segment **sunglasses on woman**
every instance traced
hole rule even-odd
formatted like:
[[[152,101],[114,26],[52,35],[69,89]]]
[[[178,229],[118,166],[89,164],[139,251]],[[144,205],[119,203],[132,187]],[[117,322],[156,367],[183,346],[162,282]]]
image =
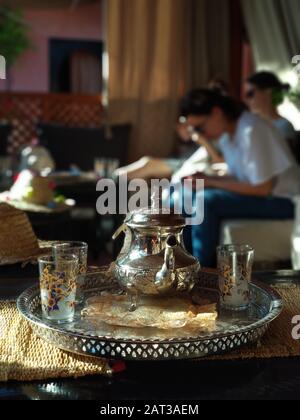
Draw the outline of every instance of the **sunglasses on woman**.
[[[256,90],[255,88],[251,89],[246,92],[246,98],[251,99],[255,96]]]

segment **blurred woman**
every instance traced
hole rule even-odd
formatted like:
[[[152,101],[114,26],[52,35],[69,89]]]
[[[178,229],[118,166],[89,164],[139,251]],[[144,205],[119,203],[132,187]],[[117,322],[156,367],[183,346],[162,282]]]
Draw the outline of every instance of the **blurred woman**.
[[[254,74],[247,79],[246,94],[247,101],[252,112],[258,113],[261,116],[274,124],[275,126],[281,133],[285,139],[292,143],[294,141],[296,133],[292,124],[286,119],[279,115],[278,108],[283,102],[286,95],[290,89],[290,85],[282,83],[274,73],[263,71],[265,72],[259,72]]]
[[[137,179],[135,178],[150,179],[151,177],[160,178],[170,178],[185,165],[185,168],[190,167],[191,171],[188,173],[193,173],[193,165],[199,163],[220,163],[225,161],[218,151],[216,143],[212,142],[208,142],[204,136],[187,123],[186,118],[181,115],[176,125],[176,134],[183,143],[194,143],[190,149],[190,153],[179,158],[164,159],[145,156],[133,163],[125,167],[120,168],[115,172],[115,176],[127,175],[128,179]],[[228,84],[222,78],[217,76],[211,79],[208,84],[209,88],[224,95],[228,95]],[[185,169],[183,173],[187,171]]]
[[[259,115],[251,113],[240,103],[229,96],[225,96],[208,89],[198,89],[190,92],[183,98],[181,106],[181,114],[185,116],[187,124],[191,126],[209,140],[219,138],[219,147],[229,168],[229,176],[223,177],[211,177],[199,174],[192,177],[205,180],[204,203],[204,221],[201,225],[191,226],[191,240],[193,253],[204,266],[213,266],[215,262],[215,254],[219,239],[221,221],[228,219],[289,219],[294,217],[294,205],[292,200],[294,196],[300,193],[300,171],[286,143],[276,128]],[[203,192],[196,192],[193,194],[203,194]]]

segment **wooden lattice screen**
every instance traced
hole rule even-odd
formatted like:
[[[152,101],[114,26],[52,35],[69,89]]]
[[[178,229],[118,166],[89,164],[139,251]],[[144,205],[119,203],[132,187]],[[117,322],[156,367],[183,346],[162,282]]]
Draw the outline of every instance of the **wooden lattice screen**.
[[[66,126],[81,127],[99,127],[103,119],[103,109],[100,96],[64,94],[47,94],[13,93],[0,93],[0,121],[10,122],[12,129],[9,141],[9,147],[8,151],[12,153],[16,151],[23,145],[28,143],[37,136],[37,132],[36,127],[39,122],[45,122],[61,124]]]

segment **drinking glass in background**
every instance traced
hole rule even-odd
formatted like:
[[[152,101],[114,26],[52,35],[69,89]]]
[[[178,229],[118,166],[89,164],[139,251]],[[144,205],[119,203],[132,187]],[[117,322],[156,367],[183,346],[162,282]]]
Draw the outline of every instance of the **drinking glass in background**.
[[[105,178],[106,176],[106,159],[102,158],[95,158],[94,161],[94,171],[98,177],[99,176],[101,178]]]
[[[75,313],[76,285],[76,281],[78,273],[78,256],[70,254],[66,254],[57,259],[52,256],[48,256],[39,258],[40,286],[42,313],[44,318],[58,323],[69,322],[73,320]]]
[[[221,295],[220,305],[225,309],[236,311],[246,310],[249,306],[250,302],[250,289],[249,285],[251,280],[252,269],[254,258],[254,251],[252,247],[248,245],[225,245],[217,248],[219,283],[219,287]]]
[[[61,256],[71,254],[75,255],[78,259],[77,278],[77,283],[76,302],[80,303],[83,301],[84,293],[84,288],[85,276],[87,272],[88,250],[88,244],[84,242],[74,241],[58,242],[52,245],[52,249],[53,255],[55,259],[59,260]]]
[[[11,158],[10,157],[6,157],[0,156],[0,182],[3,183],[8,182],[12,175],[11,165],[12,166]]]
[[[115,172],[120,166],[120,161],[117,159],[108,159],[107,162],[107,170],[106,174],[107,178],[113,179]]]
[[[119,160],[118,159],[106,158],[96,158],[94,161],[94,170],[97,175],[101,178],[113,178],[114,174],[115,171],[119,168],[120,164]]]

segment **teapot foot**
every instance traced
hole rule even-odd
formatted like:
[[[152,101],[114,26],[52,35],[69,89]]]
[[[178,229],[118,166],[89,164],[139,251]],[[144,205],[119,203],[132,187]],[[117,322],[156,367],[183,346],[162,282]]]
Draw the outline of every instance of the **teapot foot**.
[[[129,312],[133,312],[137,309],[138,305],[138,295],[136,294],[130,294],[130,303]]]

